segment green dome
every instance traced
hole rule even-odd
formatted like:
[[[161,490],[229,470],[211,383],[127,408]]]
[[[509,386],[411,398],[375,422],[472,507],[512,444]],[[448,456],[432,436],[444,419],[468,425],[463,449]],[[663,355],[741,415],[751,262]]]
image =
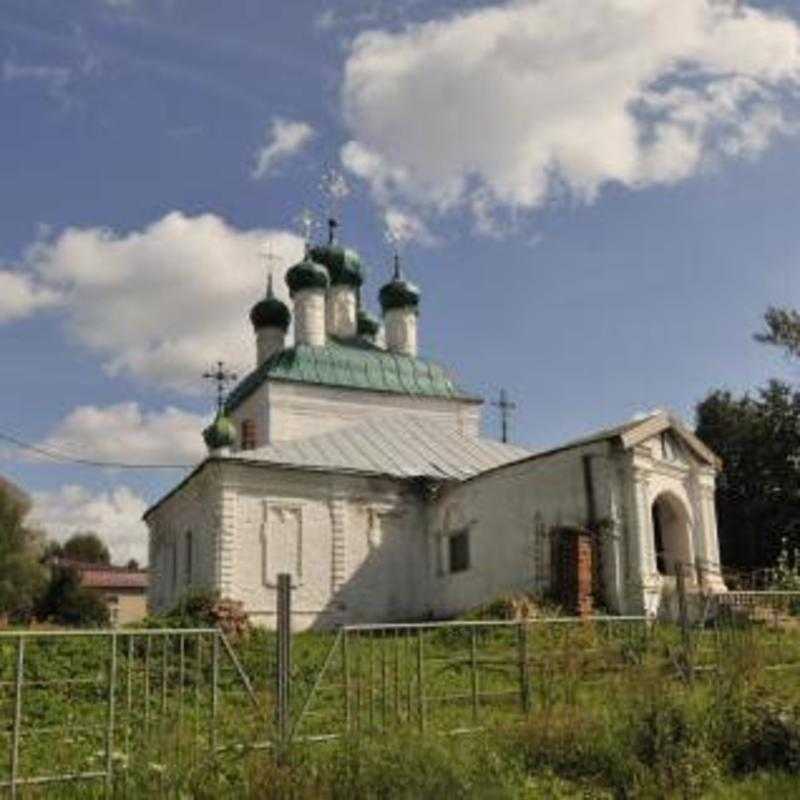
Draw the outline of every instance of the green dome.
[[[388,310],[402,308],[418,309],[420,298],[420,291],[418,287],[404,278],[400,269],[399,258],[395,255],[394,274],[392,280],[381,288],[379,294],[379,300],[384,313]]]
[[[308,252],[303,261],[290,268],[286,275],[286,282],[292,296],[303,289],[327,289],[329,284],[329,277],[327,269],[314,261]]]
[[[276,297],[273,292],[272,276],[270,273],[266,296],[251,309],[250,319],[255,331],[263,328],[274,327],[287,331],[291,320],[291,314],[286,304]]]
[[[327,268],[332,285],[346,285],[358,288],[364,283],[363,269],[360,257],[357,252],[351,249],[343,247],[333,242],[323,245],[319,245],[310,249],[310,257],[316,262],[323,265]]]
[[[212,451],[235,446],[237,438],[235,426],[225,414],[220,410],[213,422],[203,432],[203,438],[208,448]]]
[[[374,316],[364,309],[359,309],[357,316],[357,335],[374,339],[380,328],[380,323]]]

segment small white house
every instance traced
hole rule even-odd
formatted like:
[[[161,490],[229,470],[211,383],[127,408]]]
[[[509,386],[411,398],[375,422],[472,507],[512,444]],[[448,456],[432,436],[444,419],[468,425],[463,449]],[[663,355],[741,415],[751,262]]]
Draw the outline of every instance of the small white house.
[[[566,527],[596,530],[600,599],[613,613],[664,613],[675,587],[675,563],[687,565],[688,590],[725,591],[718,576],[719,554],[713,493],[719,461],[684,425],[667,413],[658,413],[540,454],[479,437],[481,400],[459,390],[442,367],[417,356],[418,289],[403,277],[396,263],[393,279],[380,290],[385,346],[379,345],[379,323],[360,307],[362,268],[357,254],[331,242],[311,248],[303,261],[287,271],[295,324],[294,345],[284,344],[292,313],[271,291],[250,311],[259,353],[256,368],[234,389],[213,424],[204,433],[210,454],[190,475],[144,514],[150,531],[150,604],[155,611],[168,609],[191,587],[209,587],[242,603],[255,624],[274,625],[277,575],[286,571],[294,577],[293,613],[298,627],[450,616],[512,591],[557,592],[564,568],[554,556],[554,536]]]

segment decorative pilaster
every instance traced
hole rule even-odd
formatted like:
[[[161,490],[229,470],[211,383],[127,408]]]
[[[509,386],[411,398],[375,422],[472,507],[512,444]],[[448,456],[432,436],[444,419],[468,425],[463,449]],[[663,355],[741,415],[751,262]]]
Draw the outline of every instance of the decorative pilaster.
[[[623,612],[625,567],[622,549],[623,548],[622,525],[619,495],[619,488],[614,480],[616,476],[614,471],[607,468],[607,478],[609,485],[609,514],[608,525],[600,531],[601,537],[600,545],[603,550],[602,562],[605,598],[610,607],[619,613]]]
[[[639,538],[641,574],[641,579],[646,580],[655,575],[657,571],[653,528],[649,480],[649,471],[635,468],[633,472],[637,496],[637,508],[640,534]]]
[[[330,509],[332,538],[331,569],[331,590],[334,595],[344,584],[347,578],[346,529],[346,512],[347,508],[345,500],[341,497],[331,498],[329,505]]]
[[[226,490],[222,484],[219,488],[218,521],[218,555],[219,573],[218,584],[222,597],[232,597],[234,592],[235,570],[236,518],[237,494],[232,490]]]

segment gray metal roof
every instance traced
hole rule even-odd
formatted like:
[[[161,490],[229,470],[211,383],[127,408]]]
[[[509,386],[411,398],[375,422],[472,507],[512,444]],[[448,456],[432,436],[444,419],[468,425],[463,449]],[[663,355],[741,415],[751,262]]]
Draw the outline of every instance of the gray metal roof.
[[[402,478],[417,477],[462,480],[502,465],[532,455],[529,450],[488,439],[467,436],[448,429],[441,423],[417,416],[393,414],[368,418],[362,422],[321,435],[274,444],[266,447],[236,453],[237,459],[301,468],[356,471]]]

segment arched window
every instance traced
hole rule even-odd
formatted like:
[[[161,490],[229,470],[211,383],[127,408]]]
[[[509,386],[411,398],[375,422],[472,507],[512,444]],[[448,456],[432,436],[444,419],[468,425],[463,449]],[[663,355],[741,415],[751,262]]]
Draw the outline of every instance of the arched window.
[[[241,449],[246,450],[255,449],[256,445],[256,432],[254,420],[247,419],[242,421],[241,426]]]

